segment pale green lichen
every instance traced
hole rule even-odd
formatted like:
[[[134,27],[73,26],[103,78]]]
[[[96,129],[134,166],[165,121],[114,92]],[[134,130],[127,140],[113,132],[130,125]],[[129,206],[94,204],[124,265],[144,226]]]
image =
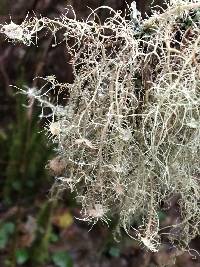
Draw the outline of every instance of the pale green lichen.
[[[123,227],[128,234],[134,238],[138,238],[144,245],[154,252],[158,250],[160,242],[158,210],[162,202],[166,201],[173,194],[179,196],[179,204],[180,214],[179,223],[166,229],[172,242],[179,240],[185,246],[198,233],[199,229],[200,208],[199,204],[200,192],[199,180],[200,164],[199,154],[200,144],[200,20],[193,21],[193,12],[199,12],[200,6],[199,1],[172,2],[163,14],[154,13],[152,17],[142,21],[138,13],[134,17],[137,21],[137,27],[133,28],[133,21],[128,21],[121,17],[119,13],[112,10],[113,16],[100,25],[94,22],[93,17],[96,11],[84,22],[68,18],[66,14],[57,19],[53,20],[46,18],[34,18],[24,24],[17,26],[25,33],[29,30],[34,33],[44,28],[51,31],[55,37],[60,28],[65,31],[63,40],[72,56],[71,62],[74,69],[74,84],[62,84],[57,81],[54,76],[45,78],[45,84],[41,90],[33,94],[41,105],[43,110],[50,107],[52,111],[52,122],[50,122],[48,131],[51,139],[57,144],[57,153],[66,166],[62,174],[56,178],[56,184],[59,191],[68,188],[76,192],[77,199],[82,205],[82,219],[94,223],[100,220],[107,223],[110,217],[118,217],[118,229]],[[60,88],[70,93],[67,105],[63,106],[53,105],[49,99],[48,91]],[[137,230],[130,227],[136,218],[140,219],[141,224]],[[180,229],[177,237],[172,230],[173,227]],[[189,29],[186,22],[189,18],[192,23]],[[180,34],[181,38],[177,39],[176,32]],[[23,39],[21,35],[18,41]],[[8,37],[12,36],[9,31]]]

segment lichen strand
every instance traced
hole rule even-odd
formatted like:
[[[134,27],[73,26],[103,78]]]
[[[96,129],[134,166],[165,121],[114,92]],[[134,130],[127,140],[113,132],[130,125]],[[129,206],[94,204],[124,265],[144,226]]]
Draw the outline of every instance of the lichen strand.
[[[199,151],[200,147],[200,38],[199,1],[194,2],[186,1],[172,2],[163,14],[154,13],[151,18],[143,21],[137,13],[132,21],[128,21],[109,8],[113,14],[112,18],[107,19],[104,24],[99,25],[92,20],[95,10],[85,23],[69,18],[65,15],[58,19],[52,20],[45,18],[40,18],[41,24],[35,17],[30,23],[34,32],[39,25],[52,31],[53,35],[62,28],[65,32],[64,39],[68,50],[71,54],[71,62],[74,68],[74,84],[61,84],[54,79],[45,78],[46,85],[36,97],[43,110],[47,107],[52,109],[53,122],[50,123],[48,131],[57,145],[57,153],[65,162],[62,175],[58,176],[56,180],[58,189],[69,188],[76,193],[77,199],[82,205],[82,219],[93,223],[101,220],[108,223],[110,216],[118,218],[118,229],[123,227],[128,234],[137,238],[152,251],[158,251],[160,241],[158,211],[161,202],[165,201],[173,194],[180,196],[179,202],[181,221],[179,225],[170,226],[180,228],[181,236],[174,235],[170,228],[166,229],[173,243],[177,238],[181,245],[187,246],[189,240],[198,233],[200,213],[199,199],[200,195],[199,179],[200,167]],[[57,87],[69,91],[69,98],[66,106],[55,106],[48,100],[48,92]],[[140,218],[141,225],[135,231],[131,226],[135,218]],[[29,27],[22,32],[28,32]]]

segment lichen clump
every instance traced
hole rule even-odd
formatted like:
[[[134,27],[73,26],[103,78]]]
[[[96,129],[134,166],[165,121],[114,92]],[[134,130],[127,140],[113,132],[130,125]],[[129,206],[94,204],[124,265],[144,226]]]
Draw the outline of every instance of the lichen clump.
[[[66,15],[54,20],[46,18],[34,18],[25,24],[33,27],[35,32],[37,24],[52,32],[54,36],[61,29],[65,31],[63,38],[70,53],[74,71],[74,82],[70,84],[60,84],[54,76],[44,78],[45,86],[36,94],[36,98],[41,105],[43,110],[50,107],[52,111],[52,122],[50,122],[48,131],[51,138],[57,145],[56,151],[60,159],[65,162],[62,175],[56,177],[57,190],[68,188],[76,192],[77,200],[82,206],[82,219],[94,223],[100,220],[107,224],[112,217],[117,220],[117,229],[124,228],[126,232],[134,238],[138,239],[152,251],[158,251],[161,237],[158,214],[159,206],[172,195],[179,195],[180,223],[171,227],[182,229],[178,235],[168,228],[169,236],[172,242],[178,239],[182,245],[187,245],[191,238],[197,234],[199,229],[200,208],[199,204],[200,192],[199,176],[200,170],[200,24],[200,1],[177,1],[170,4],[162,14],[154,12],[150,18],[142,20],[139,13],[132,10],[131,20],[126,20],[120,14],[107,7],[113,15],[101,24],[95,22],[95,10],[85,22],[69,19]],[[68,102],[65,106],[53,105],[49,99],[48,92],[57,88],[69,92]],[[141,222],[136,231],[132,226],[136,220]]]

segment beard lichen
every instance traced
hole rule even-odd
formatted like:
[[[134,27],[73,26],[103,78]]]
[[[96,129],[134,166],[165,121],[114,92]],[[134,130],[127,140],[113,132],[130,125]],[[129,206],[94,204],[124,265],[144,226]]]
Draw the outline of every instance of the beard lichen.
[[[20,41],[27,40],[26,33],[37,39],[32,33],[45,29],[52,32],[55,37],[60,28],[64,32],[63,39],[71,56],[74,78],[73,84],[61,84],[53,77],[44,78],[45,84],[35,95],[43,110],[47,108],[52,110],[52,120],[47,131],[51,133],[51,139],[57,144],[56,152],[64,166],[62,175],[56,176],[56,184],[58,191],[68,188],[76,193],[77,200],[82,206],[81,219],[94,223],[99,220],[108,223],[109,218],[117,218],[117,229],[124,228],[128,235],[139,240],[148,248],[154,252],[158,250],[162,234],[159,223],[158,212],[162,203],[172,195],[179,195],[180,222],[168,228],[169,237],[172,242],[178,241],[186,247],[191,239],[199,233],[200,204],[199,206],[200,190],[199,178],[200,168],[200,41],[200,1],[171,2],[162,14],[154,12],[151,17],[143,20],[137,11],[131,20],[125,20],[120,14],[107,7],[113,15],[101,24],[95,22],[95,9],[86,21],[78,21],[75,16],[71,20],[66,14],[57,19],[39,18],[34,17],[18,26],[12,36],[9,26],[4,26],[2,32],[9,28],[8,37],[12,37],[20,29]],[[66,106],[51,104],[48,93],[55,88],[65,90],[70,94]],[[132,226],[137,217],[141,223],[136,230]],[[181,232],[177,237],[170,228],[180,228]]]

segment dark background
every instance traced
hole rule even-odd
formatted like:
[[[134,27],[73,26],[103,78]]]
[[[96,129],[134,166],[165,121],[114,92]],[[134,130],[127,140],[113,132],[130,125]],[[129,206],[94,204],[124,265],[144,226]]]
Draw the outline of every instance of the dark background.
[[[195,251],[191,250],[193,257],[188,253],[181,254],[171,247],[166,245],[162,247],[160,253],[153,253],[146,251],[137,243],[123,235],[119,243],[113,240],[112,229],[99,223],[88,232],[91,227],[74,219],[79,213],[79,208],[71,194],[66,191],[61,200],[51,200],[51,189],[54,179],[45,167],[49,159],[53,158],[54,154],[52,145],[47,139],[42,129],[45,122],[38,119],[39,111],[37,107],[29,108],[23,107],[27,102],[26,98],[9,85],[26,86],[39,86],[38,82],[32,79],[37,76],[55,75],[60,82],[73,82],[72,68],[67,62],[71,59],[63,44],[53,49],[51,45],[52,40],[51,36],[46,35],[41,38],[38,46],[29,47],[19,44],[14,45],[5,41],[3,36],[0,36],[0,174],[0,267],[31,266],[35,267],[46,266],[68,267],[72,266],[83,267],[144,267],[161,266],[194,267],[200,266],[199,257]],[[89,6],[94,9],[102,5],[108,5],[117,10],[125,11],[127,5],[133,1],[115,0],[70,0],[66,1],[58,0],[0,0],[0,23],[10,22],[10,17],[16,23],[21,23],[27,13],[52,17],[58,16],[65,12],[64,8],[68,5],[72,5],[79,19],[85,19],[90,12]],[[144,0],[138,0],[137,5],[143,16],[151,13],[150,1]],[[160,213],[160,219],[165,222],[172,223],[176,220],[176,205],[174,200],[174,208],[169,216],[164,213]],[[190,243],[192,248],[200,252],[200,243],[198,237]],[[100,11],[99,15],[103,21],[107,17],[107,13]],[[163,3],[161,1],[154,1],[154,5]]]

